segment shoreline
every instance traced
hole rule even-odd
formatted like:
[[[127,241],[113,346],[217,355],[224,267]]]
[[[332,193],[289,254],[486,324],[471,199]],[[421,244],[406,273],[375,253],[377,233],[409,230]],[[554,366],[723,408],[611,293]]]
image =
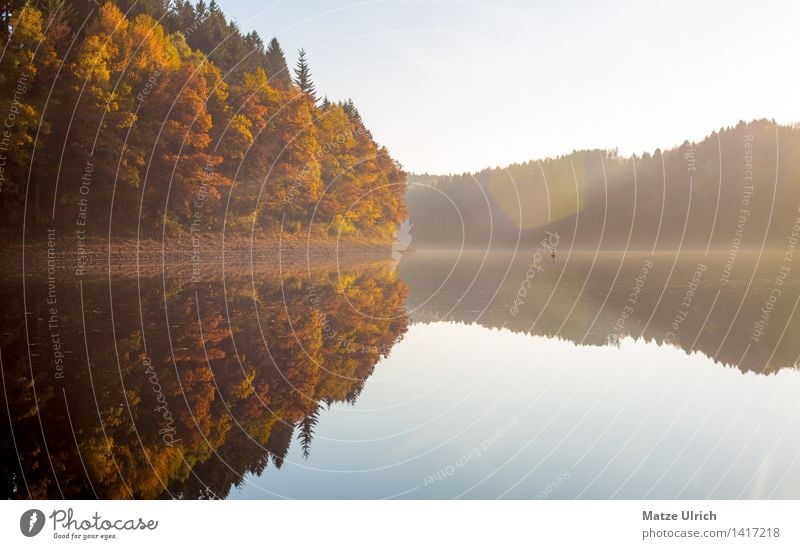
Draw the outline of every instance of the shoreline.
[[[118,277],[159,275],[188,277],[194,281],[198,279],[211,279],[233,271],[244,273],[252,270],[273,272],[306,270],[329,266],[351,267],[361,264],[391,260],[391,242],[365,238],[332,239],[285,236],[226,237],[224,243],[221,237],[209,237],[194,239],[188,234],[163,241],[126,239],[107,240],[96,238],[86,239],[78,251],[74,237],[64,244],[55,237],[5,248],[0,255],[0,278],[23,277],[23,259],[25,277],[45,277],[57,273],[61,276],[70,274],[77,279],[109,274]]]

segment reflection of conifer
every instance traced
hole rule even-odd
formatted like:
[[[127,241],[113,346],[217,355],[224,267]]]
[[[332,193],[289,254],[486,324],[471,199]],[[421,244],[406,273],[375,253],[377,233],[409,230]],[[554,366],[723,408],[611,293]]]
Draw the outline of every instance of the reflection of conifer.
[[[319,417],[319,406],[316,406],[313,411],[309,414],[301,421],[298,435],[301,445],[304,459],[308,459],[310,452],[310,448],[313,438],[315,426],[316,427]]]
[[[344,401],[353,406],[361,393],[364,387],[366,379],[362,379],[362,380],[355,382],[354,386],[346,396]]]
[[[274,425],[266,444],[265,447],[272,455],[273,462],[278,469],[280,469],[288,452],[294,430],[294,425],[281,421]]]
[[[266,455],[259,455],[254,457],[252,463],[248,466],[247,471],[249,473],[256,476],[261,476],[269,463],[268,454]]]

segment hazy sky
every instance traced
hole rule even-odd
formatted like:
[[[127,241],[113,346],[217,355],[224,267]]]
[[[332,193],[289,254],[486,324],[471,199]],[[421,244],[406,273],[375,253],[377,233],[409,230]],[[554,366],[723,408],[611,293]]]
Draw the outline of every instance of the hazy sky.
[[[800,121],[800,31],[800,2],[681,2],[609,1],[375,0],[370,1],[320,0],[217,0],[227,15],[235,19],[245,32],[255,28],[265,40],[277,35],[292,65],[299,47],[306,48],[318,91],[334,99],[352,97],[373,134],[409,171],[437,173],[462,172],[566,153],[577,148],[619,148],[623,154],[672,147],[687,139],[699,139],[717,128],[758,117],[773,118],[782,123]]]

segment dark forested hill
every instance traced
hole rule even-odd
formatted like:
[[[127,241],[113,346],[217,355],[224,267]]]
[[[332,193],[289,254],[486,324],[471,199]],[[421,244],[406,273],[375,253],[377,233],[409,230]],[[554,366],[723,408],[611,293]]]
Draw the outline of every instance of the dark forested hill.
[[[662,250],[669,249],[727,249],[771,247],[785,248],[795,225],[800,204],[800,128],[778,125],[768,120],[759,120],[714,132],[699,143],[686,143],[674,149],[627,158],[606,150],[578,151],[563,157],[512,165],[501,169],[489,169],[473,174],[440,177],[410,176],[407,202],[412,223],[413,247],[458,247],[463,242],[468,247],[512,246],[519,240],[525,247],[541,240],[546,230],[559,233],[561,248]]]

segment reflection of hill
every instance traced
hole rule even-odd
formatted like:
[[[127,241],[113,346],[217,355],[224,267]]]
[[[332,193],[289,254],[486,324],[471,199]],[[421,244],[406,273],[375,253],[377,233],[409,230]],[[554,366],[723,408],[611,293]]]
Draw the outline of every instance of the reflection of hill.
[[[620,250],[627,247],[639,250],[701,249],[728,249],[745,214],[741,247],[760,248],[763,242],[782,248],[796,218],[800,198],[796,190],[800,173],[800,130],[760,120],[716,132],[697,144],[686,143],[674,149],[627,159],[608,151],[580,151],[560,158],[535,161],[458,176],[442,177],[432,186],[430,177],[424,180],[411,178],[407,201],[414,236],[413,247],[458,248],[464,240],[467,247],[508,246],[520,240],[527,244],[539,241],[545,229],[561,234],[560,248]]]
[[[5,284],[0,293],[5,304],[0,337],[6,405],[14,421],[13,432],[5,421],[2,428],[2,463],[6,497],[196,498],[225,496],[248,473],[261,473],[271,460],[279,468],[294,438],[309,452],[315,423],[324,404],[355,400],[374,367],[405,331],[404,301],[407,286],[386,267],[377,266],[357,272],[317,273],[312,276],[236,281],[190,286],[162,286],[161,280],[125,281],[84,281],[82,287],[59,282],[54,291],[45,281],[29,281],[26,290],[27,315],[23,315],[22,291],[17,282]]]
[[[593,254],[575,254],[554,264],[544,262],[542,271],[534,278],[515,315],[511,311],[529,267],[532,254],[521,252],[513,263],[510,254],[492,254],[481,267],[482,255],[464,255],[448,278],[456,255],[440,255],[431,259],[423,252],[403,260],[400,272],[411,288],[408,305],[412,322],[453,320],[548,336],[556,336],[586,345],[605,345],[616,338],[630,335],[660,342],[667,341],[687,351],[700,351],[720,362],[738,366],[741,370],[768,373],[797,363],[800,352],[800,321],[792,312],[800,294],[796,276],[782,286],[780,299],[775,304],[763,333],[753,340],[754,324],[761,319],[763,303],[769,300],[782,257],[772,254],[763,255],[756,270],[756,254],[739,254],[730,282],[721,285],[720,275],[726,262],[725,254],[631,255],[623,261],[621,254],[601,254],[595,260]],[[683,305],[699,265],[707,265],[687,307]],[[630,300],[646,261],[653,261],[634,304]]]

